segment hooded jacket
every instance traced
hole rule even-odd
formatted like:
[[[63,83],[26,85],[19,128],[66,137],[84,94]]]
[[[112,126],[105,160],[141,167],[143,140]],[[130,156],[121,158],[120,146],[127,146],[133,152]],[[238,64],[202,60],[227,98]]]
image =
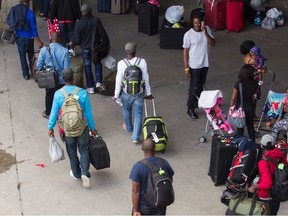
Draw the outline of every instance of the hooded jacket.
[[[261,159],[258,163],[259,173],[258,190],[258,197],[262,200],[267,200],[271,199],[269,194],[269,190],[272,188],[273,182],[273,175],[276,169],[276,165],[272,162],[268,160],[268,161]],[[277,148],[272,149],[274,150],[270,150],[266,152],[263,156],[265,158],[269,157],[277,161],[281,159],[284,164],[288,165],[288,163],[285,154],[280,150]],[[270,168],[269,170],[269,166],[270,164]]]

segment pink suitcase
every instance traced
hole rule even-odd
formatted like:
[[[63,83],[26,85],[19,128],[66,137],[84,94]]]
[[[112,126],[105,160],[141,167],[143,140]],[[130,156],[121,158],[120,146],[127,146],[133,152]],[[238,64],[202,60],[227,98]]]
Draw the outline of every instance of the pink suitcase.
[[[226,0],[205,0],[205,24],[215,31],[216,30],[221,30],[226,28]]]
[[[226,26],[228,31],[238,32],[244,28],[244,18],[243,1],[241,0],[237,0],[231,1],[233,0],[228,0],[227,3],[227,9]]]

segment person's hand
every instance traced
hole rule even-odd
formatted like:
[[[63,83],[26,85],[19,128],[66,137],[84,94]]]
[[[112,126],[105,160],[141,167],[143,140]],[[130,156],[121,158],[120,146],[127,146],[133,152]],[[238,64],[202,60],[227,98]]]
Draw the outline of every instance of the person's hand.
[[[254,186],[250,186],[248,189],[249,192],[254,193],[256,192],[256,190]]]
[[[144,98],[149,100],[155,98],[151,95],[153,94],[149,95],[148,95],[144,97]]]
[[[40,41],[38,43],[38,49],[41,49],[43,47],[43,43],[44,42]]]
[[[134,211],[133,216],[141,216],[141,213],[139,212],[135,212]]]
[[[96,129],[92,130],[91,129],[91,133],[94,137],[95,136],[98,134]]]
[[[54,137],[54,130],[52,129],[50,130],[49,128],[48,133],[49,138],[50,137]]]
[[[72,47],[73,46],[73,42],[71,40],[68,44],[69,47]]]

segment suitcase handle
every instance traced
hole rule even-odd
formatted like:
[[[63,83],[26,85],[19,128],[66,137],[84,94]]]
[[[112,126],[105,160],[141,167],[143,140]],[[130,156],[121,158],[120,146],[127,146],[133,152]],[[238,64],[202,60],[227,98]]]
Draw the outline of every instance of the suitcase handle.
[[[148,99],[145,99],[144,98],[144,103],[145,117],[148,117],[147,106],[147,102],[146,102]],[[155,118],[156,114],[155,103],[154,98],[152,99],[150,99],[148,100],[152,100],[153,112]]]

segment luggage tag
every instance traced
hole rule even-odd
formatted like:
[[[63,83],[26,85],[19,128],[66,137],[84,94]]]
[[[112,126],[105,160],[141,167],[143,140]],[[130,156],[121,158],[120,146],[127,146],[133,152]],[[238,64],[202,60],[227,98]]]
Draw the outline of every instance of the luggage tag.
[[[151,135],[152,135],[155,142],[156,143],[160,142],[159,141],[159,139],[156,133],[154,132],[152,132]]]

